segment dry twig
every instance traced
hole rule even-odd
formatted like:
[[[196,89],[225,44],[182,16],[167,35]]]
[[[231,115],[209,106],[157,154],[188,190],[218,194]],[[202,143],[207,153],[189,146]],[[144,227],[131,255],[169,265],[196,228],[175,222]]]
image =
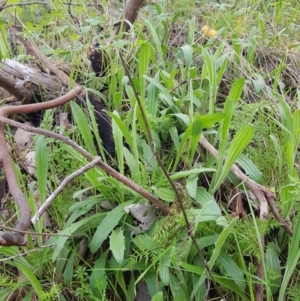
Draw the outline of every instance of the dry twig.
[[[15,228],[16,230],[25,231],[28,229],[30,222],[30,209],[26,199],[18,184],[18,183],[9,154],[4,133],[3,123],[0,121],[0,162],[4,171],[7,180],[9,191],[20,209],[20,218]],[[24,114],[56,107],[65,103],[76,97],[76,96],[82,92],[83,88],[78,86],[66,94],[58,98],[48,102],[18,106],[14,106],[2,107],[0,110],[0,115],[1,117],[13,114]],[[26,245],[26,242],[22,233],[14,232],[15,233],[0,232],[0,245],[5,246],[19,246]]]
[[[163,214],[167,215],[169,211],[169,207],[168,207],[150,193],[132,181],[128,178],[119,173],[111,167],[101,160],[98,162],[97,166],[104,170],[105,172],[136,192],[147,199],[151,204],[155,206],[161,210]],[[66,144],[69,145],[81,154],[90,161],[93,160],[93,156],[88,152],[78,145],[73,141],[67,137],[45,130],[29,126],[12,120],[4,117],[0,117],[0,121],[8,124],[12,126],[18,127],[30,132],[54,138],[55,139],[61,141]]]
[[[275,204],[275,198],[273,192],[266,187],[261,185],[250,179],[244,174],[236,164],[233,164],[231,170],[240,182],[250,189],[255,196],[259,202],[260,206],[260,219],[265,220],[268,216],[269,213],[268,208],[268,204],[271,209],[275,217],[282,225],[285,230],[290,236],[294,233],[285,220],[280,216],[278,209]],[[206,138],[202,135],[199,142],[206,150],[216,158],[218,158],[219,154],[217,150],[208,142]],[[259,301],[264,300],[264,285],[259,283],[255,287],[255,300]],[[259,279],[264,280],[264,272],[262,262],[257,263],[257,275]],[[264,247],[264,237],[261,237],[261,243],[263,249]]]

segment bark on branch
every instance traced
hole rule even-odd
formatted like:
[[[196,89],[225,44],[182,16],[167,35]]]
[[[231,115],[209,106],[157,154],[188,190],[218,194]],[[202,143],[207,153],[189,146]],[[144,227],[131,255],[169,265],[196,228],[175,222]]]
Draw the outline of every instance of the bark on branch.
[[[15,228],[17,230],[26,232],[30,224],[30,209],[26,199],[18,184],[17,178],[12,165],[8,150],[4,133],[3,123],[0,121],[0,162],[4,171],[7,180],[9,191],[20,209],[20,218]],[[65,95],[51,101],[41,103],[24,105],[22,106],[12,106],[0,108],[0,116],[2,117],[13,114],[26,114],[32,112],[53,108],[63,104],[73,99],[82,92],[83,88],[78,86]],[[22,233],[18,232],[0,232],[0,246],[19,246],[26,245],[26,242]]]

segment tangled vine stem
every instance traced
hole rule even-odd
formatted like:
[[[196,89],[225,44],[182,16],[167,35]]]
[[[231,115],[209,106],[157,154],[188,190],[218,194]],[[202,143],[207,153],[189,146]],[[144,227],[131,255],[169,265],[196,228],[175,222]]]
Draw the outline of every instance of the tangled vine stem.
[[[18,184],[17,178],[12,165],[4,133],[3,123],[0,120],[0,161],[6,177],[9,191],[20,209],[20,218],[14,230],[23,231],[27,231],[30,224],[30,217],[31,211],[26,199]],[[17,106],[12,106],[0,108],[0,116],[2,117],[13,114],[25,114],[37,111],[53,108],[68,102],[73,99],[82,92],[83,88],[78,86],[64,95],[51,101],[40,103]],[[22,232],[0,232],[0,246],[22,246],[27,245],[27,243]]]

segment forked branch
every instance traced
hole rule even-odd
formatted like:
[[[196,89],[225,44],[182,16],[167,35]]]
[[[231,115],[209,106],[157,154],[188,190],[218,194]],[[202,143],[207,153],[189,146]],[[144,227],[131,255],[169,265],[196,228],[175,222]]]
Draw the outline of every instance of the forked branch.
[[[30,224],[30,208],[24,195],[19,186],[15,172],[10,158],[4,133],[3,123],[0,120],[0,163],[4,171],[7,180],[9,192],[12,196],[20,209],[20,218],[15,228],[17,230],[26,232]],[[58,98],[51,101],[20,106],[12,106],[0,108],[0,116],[2,117],[13,114],[26,114],[32,112],[53,108],[63,104],[73,99],[82,92],[83,88],[78,86],[66,94]],[[0,232],[0,246],[20,246],[27,245],[24,236],[21,232]]]

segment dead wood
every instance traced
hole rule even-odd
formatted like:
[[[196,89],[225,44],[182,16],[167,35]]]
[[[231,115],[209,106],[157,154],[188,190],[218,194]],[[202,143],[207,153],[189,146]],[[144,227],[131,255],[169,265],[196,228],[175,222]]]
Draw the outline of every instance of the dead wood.
[[[4,171],[7,180],[9,191],[20,209],[20,219],[14,229],[21,231],[26,231],[30,224],[31,211],[27,201],[19,186],[9,154],[4,133],[3,123],[0,121],[0,162]],[[54,108],[67,102],[76,97],[83,90],[82,87],[76,87],[65,95],[51,101],[40,103],[17,106],[9,106],[0,108],[0,116],[2,117],[13,114],[26,114],[31,112]],[[26,242],[22,233],[18,232],[8,233],[10,232],[0,232],[0,246],[19,246],[26,245]]]
[[[0,70],[0,86],[8,91],[19,100],[25,103],[31,103],[34,99],[38,97],[40,101],[51,98],[55,98],[58,95],[64,94],[72,81],[68,74],[49,60],[49,59],[39,52],[39,50],[17,33],[13,28],[12,32],[23,45],[28,52],[36,58],[36,63],[40,71],[12,60],[7,59],[1,63]],[[8,185],[9,191],[16,202],[20,210],[20,218],[15,228],[18,232],[0,232],[0,245],[5,246],[21,246],[26,244],[23,231],[28,229],[30,222],[30,209],[26,199],[18,184],[8,151],[2,122],[0,122],[0,162],[4,171]],[[84,100],[87,95],[81,86],[75,83],[75,88],[68,93],[54,100],[39,103],[5,107],[0,108],[0,118],[12,114],[25,114],[55,107],[69,101],[75,97]],[[144,1],[138,0],[128,0],[124,6],[123,15],[128,22],[132,24],[135,20]],[[127,180],[115,174],[114,170],[107,166],[102,161],[101,166],[107,172],[112,175],[117,179],[126,183]],[[91,104],[101,109],[96,116],[97,120],[104,119],[101,115],[102,106],[95,97],[91,97]],[[139,187],[134,189],[143,195],[148,195]],[[126,21],[123,31],[127,31],[130,27]],[[164,213],[168,213],[168,207],[163,208]],[[1,8],[5,7],[6,1],[1,4]],[[158,201],[152,197],[152,201],[154,204]],[[104,122],[110,122],[105,117]],[[98,129],[101,130],[101,125]]]
[[[124,18],[124,19],[130,22],[130,23],[134,23],[138,15],[138,12],[145,2],[145,0],[127,0],[124,9],[124,14],[123,12]],[[126,22],[124,25],[125,32],[126,31],[128,31],[130,27]]]
[[[97,165],[108,174],[122,183],[131,189],[147,199],[153,205],[160,209],[164,215],[167,215],[169,211],[169,207],[164,204],[150,193],[140,186],[135,183],[131,180],[118,172],[101,160],[97,161]],[[92,162],[93,156],[87,151],[78,145],[73,141],[67,137],[53,132],[42,129],[29,126],[0,116],[0,122],[3,122],[15,127],[21,128],[27,131],[41,135],[53,138],[67,144],[77,151],[87,159]]]
[[[37,95],[40,95],[42,99],[46,100],[56,98],[60,93],[62,89],[60,83],[58,83],[56,78],[47,74],[11,59],[7,59],[0,63],[0,85],[18,99],[24,103],[30,103],[35,101],[34,97]]]
[[[266,187],[259,184],[252,180],[240,170],[240,168],[234,163],[231,170],[240,182],[244,184],[255,196],[259,202],[260,206],[260,219],[264,220],[268,217],[269,213],[268,206],[269,206],[275,218],[280,222],[287,233],[292,236],[293,232],[285,220],[281,217],[277,208],[275,204],[275,197],[273,192]],[[219,154],[217,150],[210,144],[206,138],[202,135],[199,142],[206,150],[216,158],[218,158]],[[260,301],[264,300],[264,285],[260,283],[255,285],[255,300]],[[257,277],[263,281],[265,277],[262,262],[257,262]],[[264,250],[264,237],[261,237],[261,246],[263,252]]]

